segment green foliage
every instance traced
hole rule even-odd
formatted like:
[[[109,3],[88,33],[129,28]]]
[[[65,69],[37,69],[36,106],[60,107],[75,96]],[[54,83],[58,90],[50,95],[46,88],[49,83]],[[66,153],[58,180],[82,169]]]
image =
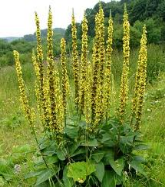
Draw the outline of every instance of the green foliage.
[[[105,20],[108,20],[110,11],[111,9],[113,20],[114,18],[114,26],[116,27],[114,30],[114,34],[115,46],[113,47],[120,48],[122,47],[122,41],[121,43],[122,36],[122,32],[121,27],[123,16],[122,18],[123,12],[123,4],[126,3],[128,8],[129,18],[131,25],[131,47],[135,47],[139,46],[139,40],[142,32],[142,28],[141,28],[145,23],[147,26],[147,31],[148,43],[159,43],[165,41],[164,33],[165,29],[164,23],[165,19],[164,9],[165,5],[164,1],[158,0],[131,0],[133,1],[127,0],[123,0],[121,1],[112,1],[107,3],[101,2],[105,15]],[[97,12],[99,7],[99,3],[98,3],[91,9],[87,8],[85,12],[87,17],[89,29],[88,34],[91,38],[94,38],[95,32],[95,16]],[[69,25],[65,33],[65,37],[71,49],[71,26]],[[77,22],[77,27],[78,31],[77,35],[79,40],[81,37],[81,24]],[[106,29],[104,30],[107,30],[107,24],[105,22]]]
[[[146,175],[143,169],[145,160],[136,153],[148,149],[142,141],[140,133],[134,132],[130,126],[127,123],[123,125],[116,119],[111,119],[107,122],[103,123],[96,129],[97,133],[88,133],[85,122],[81,121],[76,121],[68,121],[63,139],[59,146],[56,141],[45,137],[41,139],[39,145],[41,152],[41,154],[38,153],[39,159],[36,163],[36,171],[29,174],[25,178],[36,177],[36,185],[44,183],[48,186],[50,185],[50,180],[52,180],[54,184],[59,184],[62,186],[91,186],[96,185],[106,187],[108,183],[113,186],[120,185],[124,184],[124,175],[125,171],[129,176],[135,175],[135,172],[141,175]],[[79,125],[77,126],[77,122]]]
[[[14,147],[11,155],[7,155],[3,158],[4,157],[0,158],[0,186],[8,186],[17,176],[21,171],[22,173],[22,166],[21,164],[26,162],[28,158],[29,153],[32,153],[34,151],[33,147],[28,144],[18,147]]]

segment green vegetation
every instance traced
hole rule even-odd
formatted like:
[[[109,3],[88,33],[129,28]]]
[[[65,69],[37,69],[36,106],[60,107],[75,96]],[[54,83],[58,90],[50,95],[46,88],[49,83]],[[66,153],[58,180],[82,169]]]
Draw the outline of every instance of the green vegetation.
[[[165,103],[165,48],[163,42],[164,16],[163,1],[122,0],[119,2],[101,3],[105,13],[105,23],[102,7],[98,4],[91,10],[87,9],[84,17],[81,32],[81,24],[75,23],[74,13],[72,17],[72,23],[66,31],[57,29],[52,37],[52,18],[51,9],[49,10],[48,29],[41,31],[41,39],[40,35],[39,20],[36,13],[37,35],[37,42],[34,35],[27,35],[22,39],[13,41],[9,43],[4,40],[0,40],[0,95],[0,186],[8,187],[25,186],[63,186],[67,187],[78,186],[91,186],[113,187],[117,186],[134,187],[150,187],[165,186],[164,174],[165,170],[165,124],[164,119]],[[127,2],[130,14],[131,28],[129,24],[126,9],[124,15],[124,29],[121,28],[124,1]],[[143,26],[143,35],[139,52],[139,45],[142,32],[142,27],[145,22],[148,30],[148,39],[149,45],[146,49],[145,28]],[[92,29],[92,23],[90,19],[96,15],[94,34]],[[16,69],[12,66],[14,62],[12,49],[20,51],[20,59],[18,52],[14,51]],[[111,7],[114,20],[114,34],[112,16],[109,20],[109,11]],[[146,50],[148,51],[147,72],[146,69]],[[89,22],[89,36],[87,36],[87,26]],[[65,33],[68,43],[62,38]],[[112,92],[108,96],[108,85]],[[19,88],[21,95],[21,106],[19,99]],[[141,108],[144,99],[143,116]],[[129,30],[132,38],[129,42]],[[54,58],[59,57],[61,52],[61,59],[56,58],[54,64]],[[145,83],[147,83],[146,90],[144,95]],[[97,88],[94,96],[93,88]],[[124,57],[121,48],[123,44]],[[110,101],[110,107],[108,104],[106,98]],[[104,46],[104,39],[108,41]],[[157,25],[159,19],[161,26]],[[76,90],[74,84],[78,84]],[[132,101],[134,105],[131,111]],[[26,116],[22,111],[22,105]],[[61,51],[59,44],[61,40]],[[106,31],[104,36],[104,26]],[[88,46],[90,52],[88,56]],[[67,57],[67,53],[72,54]],[[77,65],[81,61],[81,66]],[[78,28],[77,36],[75,33]],[[112,41],[112,32],[114,37]],[[101,66],[102,62],[106,64]],[[105,76],[102,71],[105,70]]]
[[[1,144],[0,153],[0,161],[1,167],[0,171],[1,179],[0,178],[1,183],[5,183],[5,187],[12,186],[10,187],[15,187],[19,185],[26,186],[31,186],[35,180],[25,179],[25,175],[34,169],[34,161],[38,164],[37,156],[34,151],[34,149],[36,146],[33,136],[29,130],[29,126],[21,110],[19,105],[20,105],[18,97],[18,86],[15,69],[14,67],[7,67],[0,70],[0,83],[1,87],[0,94],[0,108],[1,106],[0,115],[0,140]],[[142,128],[143,134],[147,143],[150,147],[149,151],[145,151],[145,158],[149,161],[147,162],[148,168],[146,171],[151,181],[143,179],[131,180],[131,184],[126,185],[129,186],[140,187],[151,187],[164,186],[165,184],[164,177],[165,169],[165,149],[164,145],[165,145],[164,137],[165,133],[164,128],[165,124],[164,120],[165,100],[165,75],[159,75],[158,80],[153,85],[148,84],[146,94]],[[34,85],[32,84],[34,81],[34,77],[32,64],[27,63],[29,64],[23,65],[23,73],[27,88],[26,90],[30,93],[34,92]],[[135,69],[137,58],[132,55],[131,58],[132,65],[130,71],[135,73]],[[119,53],[117,58],[115,54],[113,58],[117,64],[121,64],[122,55],[123,54]],[[14,166],[17,164],[21,166],[21,172],[15,173]],[[32,93],[29,98],[31,102],[35,101]],[[22,152],[16,153],[14,146],[18,149],[22,149]],[[133,89],[132,76],[130,76],[129,80]],[[117,80],[116,84],[115,89],[118,90],[119,84]],[[2,169],[2,164],[5,168],[5,173]],[[22,159],[17,159],[21,154]],[[13,157],[18,160],[13,162]],[[118,78],[116,73],[115,80]],[[23,151],[22,147],[26,147]],[[12,174],[9,178],[8,174]],[[40,127],[37,131],[40,132]],[[160,56],[159,52],[157,56]],[[117,71],[115,72],[121,74]]]
[[[114,19],[114,47],[118,48],[118,49],[122,47],[122,19],[124,3],[127,3],[128,10],[130,23],[131,23],[131,47],[135,47],[139,46],[139,43],[141,35],[143,25],[146,24],[148,35],[148,43],[156,43],[154,44],[164,43],[165,39],[165,12],[164,10],[165,4],[164,0],[125,0],[117,1],[113,0],[110,2],[106,3],[102,2],[103,9],[105,14],[105,23],[106,29],[108,26],[108,20],[111,9],[112,16]],[[95,8],[91,9],[87,8],[86,11],[87,18],[89,25],[89,39],[92,46],[92,40],[95,34],[95,29],[94,31],[95,23],[95,15],[97,14],[99,7],[99,3],[98,3],[93,7]],[[68,43],[72,42],[71,41],[71,25],[69,25],[65,33],[65,37]],[[77,22],[78,33],[77,31],[78,39],[78,43],[81,43],[81,24]]]
[[[19,38],[10,42],[11,41],[7,38],[8,39],[0,39],[0,67],[2,67],[15,64],[14,63],[13,52],[13,50],[15,50],[19,51],[21,55],[20,54],[21,62],[24,63],[30,63],[31,61],[31,56],[32,50],[36,45],[36,35],[35,33],[30,35],[25,35],[24,37],[19,39]],[[55,35],[54,33],[53,39],[55,44],[54,47],[54,54],[55,56],[59,56],[60,52],[60,46],[57,44],[59,44],[62,37],[64,36],[65,30],[60,28],[55,28],[54,31]],[[46,38],[47,30],[45,29],[46,30],[41,30],[41,33],[43,45],[44,47],[44,51],[46,51]]]

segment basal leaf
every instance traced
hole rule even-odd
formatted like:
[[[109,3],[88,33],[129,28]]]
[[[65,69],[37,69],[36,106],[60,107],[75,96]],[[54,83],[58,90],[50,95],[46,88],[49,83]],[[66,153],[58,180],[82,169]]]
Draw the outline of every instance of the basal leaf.
[[[56,154],[57,152],[57,157],[61,160],[63,160],[61,161],[65,160],[66,155],[66,151],[64,149],[62,150],[58,149],[60,150],[57,150]]]
[[[96,147],[98,146],[98,141],[95,139],[90,139],[92,140],[88,139],[90,140],[84,141],[86,142],[82,144],[83,146]]]
[[[116,160],[115,161],[111,159],[110,158],[109,162],[111,166],[118,175],[121,176],[122,172],[124,168],[124,160],[125,159],[121,158]]]
[[[116,187],[114,173],[113,171],[105,171],[105,172],[102,183],[101,187]]]
[[[96,177],[97,177],[100,182],[102,182],[104,175],[105,172],[104,165],[101,161],[100,163],[96,164],[96,172],[94,173]]]
[[[92,155],[92,158],[97,162],[95,163],[99,163],[101,161],[105,154],[104,150],[97,150],[99,151],[95,151]]]
[[[41,172],[39,176],[38,174],[37,180],[35,186],[37,186],[41,184],[51,178],[58,172],[58,168],[57,167],[53,169],[49,168],[46,169],[42,171],[42,174]]]
[[[79,129],[78,126],[74,126],[68,125],[70,126],[66,126],[64,130],[64,134],[65,132],[70,138],[75,139],[78,137],[78,133]]]
[[[149,149],[149,146],[144,144],[141,144],[137,145],[133,148],[136,150],[145,150]]]
[[[64,169],[63,174],[63,178],[64,186],[67,187],[73,187],[74,183],[73,179],[72,178],[68,178],[67,176],[68,168],[67,165]]]
[[[146,174],[143,167],[142,163],[138,161],[134,160],[130,162],[129,161],[130,166],[134,169],[135,169],[136,172],[138,172],[143,175],[146,176]]]
[[[73,178],[74,181],[76,182],[76,181],[80,183],[84,183],[84,180],[85,182],[87,176],[88,176],[92,173],[96,171],[96,169],[95,165],[90,162],[83,162],[85,161],[81,162],[71,163],[68,167],[68,171],[67,175],[68,177]]]

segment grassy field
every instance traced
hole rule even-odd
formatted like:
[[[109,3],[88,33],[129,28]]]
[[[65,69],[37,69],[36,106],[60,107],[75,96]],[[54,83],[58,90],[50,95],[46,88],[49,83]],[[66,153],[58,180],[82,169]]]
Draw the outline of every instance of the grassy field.
[[[28,124],[23,115],[19,103],[19,94],[17,81],[15,67],[5,67],[0,69],[0,109],[0,186],[10,186],[14,187],[19,186],[24,187],[32,186],[33,180],[26,180],[24,176],[29,172],[33,170],[34,166],[33,162],[36,158],[35,153],[36,145],[33,136],[30,131]],[[143,133],[145,140],[150,147],[148,151],[145,152],[145,156],[147,163],[146,172],[147,170],[149,181],[141,179],[129,182],[128,186],[135,186],[139,187],[148,186],[154,187],[165,186],[165,180],[164,176],[165,170],[165,123],[164,119],[165,103],[165,73],[160,73],[157,80],[153,80],[152,84],[148,83],[146,93],[142,127],[141,130]],[[159,73],[158,68],[164,60],[163,49],[161,50],[157,47],[149,47],[149,67],[154,69],[149,70],[149,81],[157,73]],[[26,89],[30,99],[31,103],[34,103],[35,98],[34,91],[34,82],[35,76],[34,76],[32,64],[25,64],[23,67],[23,76],[26,83]],[[119,52],[115,52],[114,59],[113,71],[116,82],[116,91],[118,88],[122,66],[122,57]],[[137,56],[137,51],[132,53],[131,60],[130,86],[130,90],[133,90],[135,71]],[[154,53],[157,49],[161,54],[158,55]],[[39,132],[40,129],[37,127]]]

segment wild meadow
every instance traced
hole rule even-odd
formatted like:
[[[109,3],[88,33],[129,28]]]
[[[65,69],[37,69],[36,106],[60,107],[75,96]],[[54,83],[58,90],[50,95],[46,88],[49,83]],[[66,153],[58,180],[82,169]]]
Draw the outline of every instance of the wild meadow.
[[[36,35],[38,44],[32,53],[31,63],[21,64],[19,57],[19,51],[14,51],[16,66],[7,66],[0,69],[0,139],[0,186],[46,186],[63,186],[67,187],[78,186],[87,186],[92,187],[96,186],[109,187],[121,186],[132,187],[156,187],[165,185],[164,175],[165,171],[165,124],[164,119],[165,103],[165,67],[164,63],[165,55],[163,45],[147,45],[147,34],[145,25],[141,34],[141,45],[135,49],[130,48],[129,43],[130,39],[128,15],[125,7],[123,19],[123,50],[112,49],[113,37],[113,17],[109,17],[108,38],[106,42],[104,36],[104,14],[101,4],[95,19],[95,36],[93,49],[90,55],[87,51],[88,45],[88,23],[84,14],[82,29],[82,44],[81,55],[78,54],[77,47],[76,27],[74,13],[72,15],[72,52],[71,56],[66,56],[66,44],[64,39],[61,40],[61,57],[54,62],[53,50],[52,13],[50,8],[48,20],[47,53],[44,60],[40,35],[40,23],[37,13],[35,17],[37,29]]]

